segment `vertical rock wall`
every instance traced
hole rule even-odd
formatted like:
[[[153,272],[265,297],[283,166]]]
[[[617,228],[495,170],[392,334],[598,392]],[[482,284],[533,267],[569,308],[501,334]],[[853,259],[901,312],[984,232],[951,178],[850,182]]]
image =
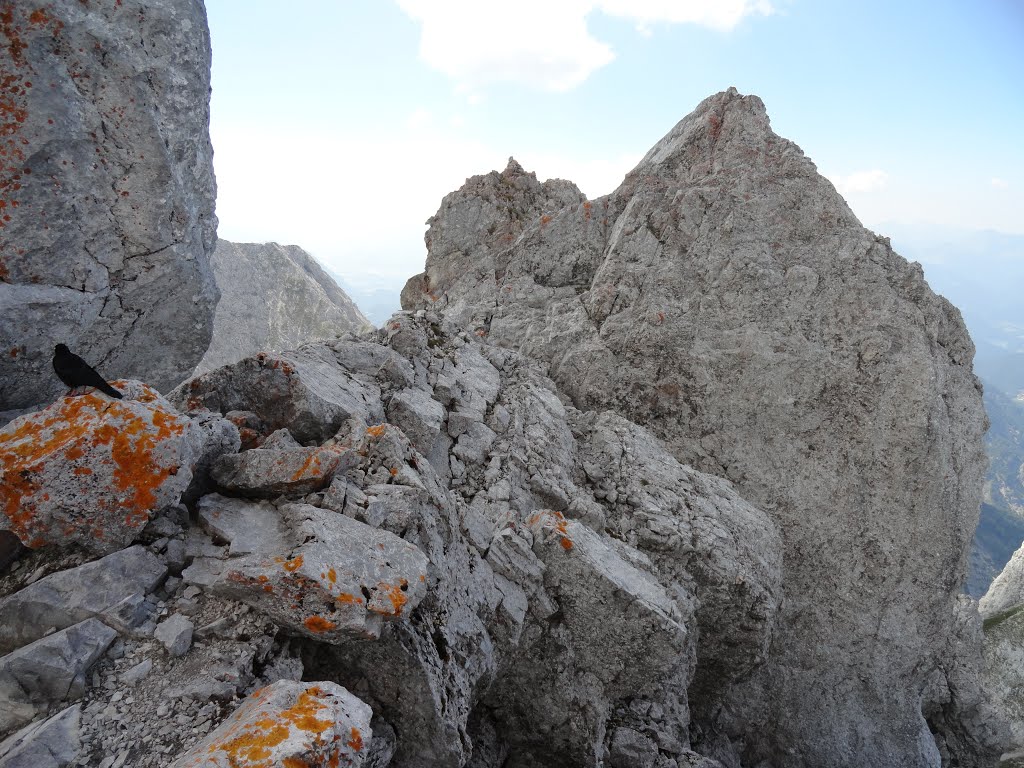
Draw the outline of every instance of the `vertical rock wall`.
[[[166,390],[192,371],[209,344],[217,293],[209,260],[216,241],[215,186],[209,137],[210,47],[204,4],[193,0],[0,0],[0,259],[0,411],[34,404],[61,390],[49,367],[54,342],[65,342],[110,378],[133,376]]]
[[[550,363],[550,374],[579,407],[614,410],[656,431],[679,460],[728,479],[776,520],[784,538],[784,603],[769,660],[739,687],[690,697],[703,752],[746,765],[921,766],[937,764],[939,750],[925,717],[939,706],[926,681],[975,662],[980,649],[949,643],[969,541],[976,524],[985,462],[981,440],[985,425],[980,389],[970,367],[974,349],[957,310],[929,289],[919,267],[894,254],[887,240],[867,231],[797,146],[772,132],[761,100],[731,91],[708,98],[651,150],[614,193],[596,201],[557,199],[513,162],[503,173],[474,178],[445,199],[428,232],[427,272],[412,279],[403,294],[404,307],[433,306],[477,334]],[[994,746],[940,735],[939,744],[973,743],[974,755],[956,755],[965,764],[984,764]],[[950,702],[950,682],[944,712],[965,711],[979,703]],[[932,718],[931,727],[950,729],[950,717]],[[968,660],[950,658],[952,646]]]

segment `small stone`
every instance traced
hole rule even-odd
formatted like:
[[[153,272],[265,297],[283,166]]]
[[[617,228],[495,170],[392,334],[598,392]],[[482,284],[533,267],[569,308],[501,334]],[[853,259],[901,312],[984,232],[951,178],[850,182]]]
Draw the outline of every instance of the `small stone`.
[[[183,656],[191,646],[194,627],[191,621],[179,614],[174,614],[157,626],[153,636],[164,645],[170,655],[174,657]]]
[[[153,662],[150,658],[140,662],[121,675],[122,682],[127,685],[133,685],[148,675],[153,667]],[[114,695],[120,699],[121,691]]]

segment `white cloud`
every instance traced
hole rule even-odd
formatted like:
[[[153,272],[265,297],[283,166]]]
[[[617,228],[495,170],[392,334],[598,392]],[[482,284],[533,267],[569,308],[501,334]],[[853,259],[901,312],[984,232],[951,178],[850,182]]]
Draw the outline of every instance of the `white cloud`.
[[[733,29],[746,15],[769,15],[775,11],[770,2],[761,0],[597,0],[596,6],[607,15],[633,20],[644,27],[657,22],[675,24],[691,23],[722,30]]]
[[[574,88],[616,57],[610,46],[594,38],[587,27],[587,16],[597,9],[612,17],[631,20],[642,34],[649,35],[652,23],[695,24],[722,30],[732,29],[743,17],[754,14],[768,15],[775,10],[767,0],[555,0],[521,0],[514,4],[496,4],[470,0],[397,0],[399,8],[422,25],[420,57],[426,64],[453,79],[461,91],[479,99],[479,89],[495,83],[520,83],[542,90],[561,92]]]
[[[1010,186],[1009,182],[1004,179],[997,177],[993,177],[990,181],[991,186],[998,189],[1006,189]]]
[[[521,0],[514,4],[485,3],[478,0],[397,0],[403,11],[423,24],[419,55],[431,67],[449,76],[464,90],[471,92],[490,83],[516,82],[551,91],[567,91],[583,82],[592,72],[610,62],[615,57],[610,47],[592,37],[586,28],[586,17],[592,4],[583,0]]]
[[[889,180],[889,175],[884,171],[877,169],[853,172],[849,175],[825,174],[843,196],[847,196],[851,194],[876,192],[886,188]]]

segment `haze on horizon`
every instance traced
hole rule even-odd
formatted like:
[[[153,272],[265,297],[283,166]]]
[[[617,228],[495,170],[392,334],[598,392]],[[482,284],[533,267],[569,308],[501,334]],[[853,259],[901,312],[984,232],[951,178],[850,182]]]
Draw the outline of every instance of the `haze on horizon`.
[[[1024,117],[1024,5],[1007,0],[847,4],[784,0],[576,0],[554,3],[526,0],[512,7],[453,0],[309,0],[283,14],[279,4],[265,0],[238,3],[206,0],[213,43],[212,139],[214,144],[221,238],[243,242],[273,241],[299,245],[353,286],[394,290],[424,266],[423,224],[467,177],[503,168],[511,155],[540,178],[572,179],[591,199],[611,192],[648,149],[706,96],[731,86],[764,99],[775,132],[796,142],[840,191],[865,225],[902,243],[900,238],[962,236],[983,230],[1024,235],[1024,153],[1018,136]]]

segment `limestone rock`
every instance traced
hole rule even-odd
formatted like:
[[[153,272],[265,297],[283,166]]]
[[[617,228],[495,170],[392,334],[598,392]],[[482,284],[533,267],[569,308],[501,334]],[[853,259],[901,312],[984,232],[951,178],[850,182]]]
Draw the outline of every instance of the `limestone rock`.
[[[582,414],[563,403],[554,387],[527,358],[490,347],[475,334],[457,333],[429,311],[422,317],[402,312],[384,326],[384,344],[400,343],[414,374],[380,386],[386,412],[416,431],[421,423],[404,406],[413,401],[440,403],[445,413],[417,444],[433,444],[429,458],[394,424],[341,428],[361,463],[339,476],[314,502],[414,543],[429,559],[428,592],[408,621],[384,624],[378,639],[308,647],[307,673],[352,687],[396,729],[395,764],[406,766],[463,765],[473,753],[473,765],[500,765],[512,755],[588,765],[602,758],[609,724],[636,724],[620,711],[626,700],[660,716],[646,720],[658,728],[670,753],[682,757],[689,747],[687,688],[695,673],[699,617],[694,591],[706,594],[708,625],[723,636],[709,635],[707,659],[736,664],[737,672],[708,674],[727,686],[763,662],[780,596],[779,535],[765,514],[740,499],[730,485],[678,465],[650,434],[621,420],[623,437],[610,438],[612,414]],[[667,466],[676,467],[663,495],[639,492]],[[607,479],[624,492],[620,503],[590,475]],[[637,468],[650,462],[649,475]]]
[[[176,411],[153,388],[138,382],[114,382],[126,394],[123,400],[113,400],[97,392],[63,398],[41,411],[18,418],[0,431],[0,506],[5,514],[0,524],[14,532],[28,547],[37,548],[47,543],[62,545],[76,544],[103,554],[123,547],[139,534],[153,513],[177,502],[188,485],[203,446],[199,427]]]
[[[377,530],[344,516],[303,504],[284,504],[272,518],[266,506],[257,508],[257,516],[250,514],[244,502],[204,498],[200,515],[213,518],[226,536],[239,529],[241,521],[260,520],[268,532],[252,545],[256,551],[223,561],[210,558],[196,561],[184,574],[186,580],[212,589],[216,593],[248,603],[297,632],[324,642],[341,642],[354,634],[379,635],[383,619],[403,619],[420,602],[426,591],[426,558],[416,547],[385,531]]]
[[[852,766],[881,764],[926,765],[936,749],[925,726],[918,691],[944,658],[970,538],[976,524],[984,462],[981,438],[985,425],[979,385],[971,370],[973,346],[957,310],[929,290],[919,267],[894,254],[888,241],[866,230],[797,146],[772,132],[762,101],[730,90],[705,100],[650,151],[613,194],[595,201],[569,200],[557,206],[533,176],[512,165],[502,173],[476,177],[445,198],[428,231],[426,274],[411,281],[402,295],[405,309],[434,308],[463,329],[547,363],[551,377],[578,409],[613,411],[654,431],[679,461],[732,481],[744,498],[769,512],[783,535],[786,598],[767,660],[703,722],[701,733],[725,735],[720,746],[704,744],[725,762]],[[843,691],[825,703],[817,692]]]
[[[1003,569],[994,580],[983,597],[979,600],[979,612],[983,618],[988,618],[1010,610],[1024,602],[1024,545],[1017,550]]]
[[[372,712],[368,706],[343,688],[330,682],[308,683],[282,680],[252,694],[217,730],[172,764],[170,768],[255,768],[268,765],[302,765],[311,768],[329,768],[333,766],[360,767],[372,738],[370,723]]]
[[[677,601],[652,575],[628,560],[619,549],[578,522],[567,520],[558,513],[544,511],[533,514],[527,522],[533,538],[533,549],[543,565],[543,588],[557,617],[535,616],[516,652],[505,662],[498,681],[486,698],[501,725],[499,731],[510,746],[509,766],[546,765],[599,765],[602,759],[601,749],[611,704],[654,688],[675,685],[684,719],[676,724],[680,733],[685,734],[686,690],[693,667],[691,638],[686,628],[694,607],[681,592]]]
[[[348,296],[309,254],[297,246],[272,243],[235,243],[219,239],[211,260],[220,296],[217,306],[210,345],[195,371],[201,373],[262,351],[268,352],[292,349],[305,342],[333,338],[349,333],[359,334],[373,329],[372,325]]]
[[[88,619],[80,623],[40,639],[0,658],[0,737],[28,722],[52,705],[65,700],[79,698],[84,692],[84,675],[115,638],[117,633],[96,619]]]
[[[62,390],[49,365],[54,344],[62,341],[109,376],[139,378],[167,391],[190,373],[209,345],[217,294],[209,258],[215,242],[215,186],[209,137],[210,45],[204,6],[191,0],[124,0],[120,3],[86,5],[75,0],[58,0],[45,4],[9,3],[4,35],[10,52],[1,65],[5,86],[0,134],[0,404],[2,411],[48,400]]]
[[[322,489],[328,484],[335,473],[357,463],[350,451],[339,446],[282,449],[251,449],[238,454],[223,455],[213,466],[212,475],[217,485],[224,491],[246,496],[271,497],[282,495],[302,495]]]
[[[0,743],[0,768],[64,768],[75,764],[79,755],[80,745],[80,704],[65,709],[49,718],[27,726]]]
[[[157,557],[142,546],[134,546],[81,566],[51,574],[0,600],[0,655],[42,637],[49,628],[62,629],[91,617],[98,617],[134,595],[145,595],[152,591],[166,575],[167,570]]]
[[[988,618],[984,624],[984,667],[983,684],[993,706],[1008,725],[1007,741],[1003,746],[1005,752],[1018,753],[1024,751],[1024,609],[1019,606]]]
[[[183,410],[193,411],[204,408],[226,414],[236,411],[253,413],[260,422],[264,436],[286,426],[300,443],[322,442],[333,436],[344,421],[354,415],[372,423],[383,421],[379,387],[373,379],[359,371],[340,376],[346,370],[331,348],[325,345],[308,345],[298,350],[277,354],[260,354],[198,376],[174,390],[169,396],[170,401]]]
[[[156,626],[154,637],[164,646],[169,654],[173,657],[183,656],[191,646],[194,624],[181,614],[174,614]]]

